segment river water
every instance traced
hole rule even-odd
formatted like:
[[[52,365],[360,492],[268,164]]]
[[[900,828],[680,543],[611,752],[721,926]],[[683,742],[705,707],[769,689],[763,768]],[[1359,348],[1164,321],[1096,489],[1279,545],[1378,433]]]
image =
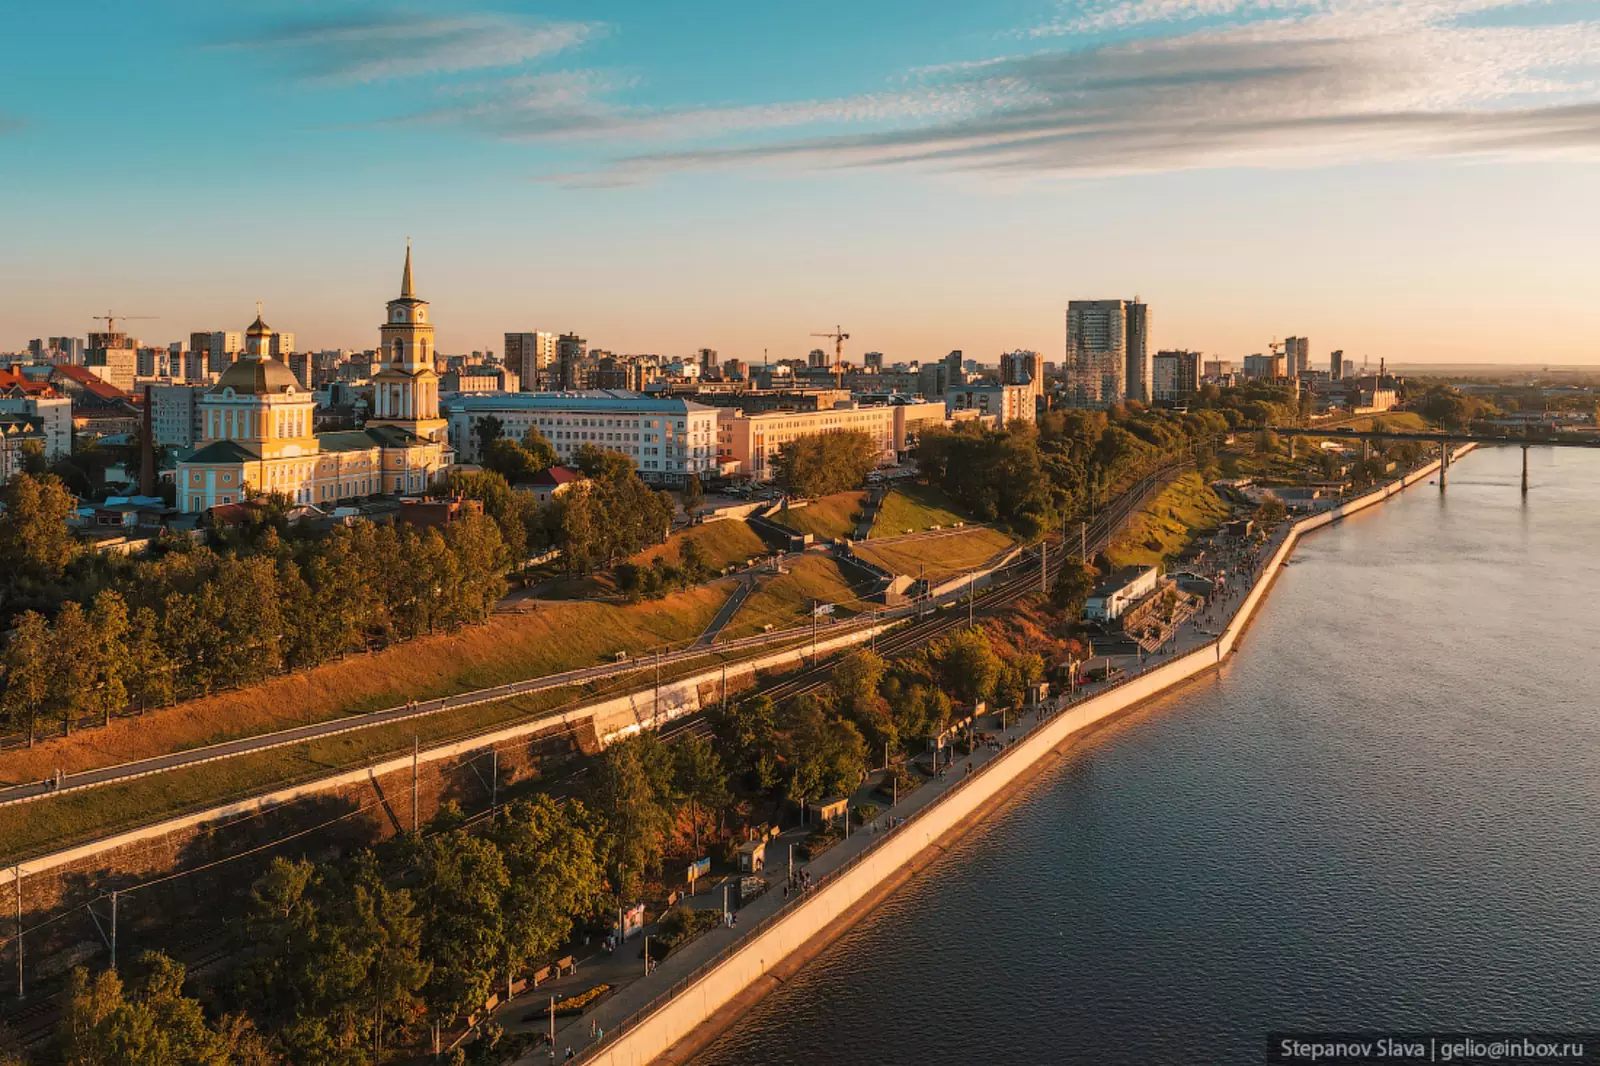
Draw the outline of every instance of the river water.
[[[1064,756],[705,1050],[697,1066],[1124,1064],[1261,1062],[1271,1029],[1600,1029],[1600,611],[1600,454],[1534,450],[1531,495],[1520,497],[1518,451],[1480,450],[1453,467],[1446,495],[1426,484],[1302,542],[1230,665],[1063,751]]]

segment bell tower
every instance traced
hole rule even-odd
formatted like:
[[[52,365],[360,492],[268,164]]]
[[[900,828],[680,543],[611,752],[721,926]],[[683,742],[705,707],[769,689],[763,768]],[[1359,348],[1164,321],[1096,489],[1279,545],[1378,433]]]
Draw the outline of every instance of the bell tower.
[[[408,238],[400,295],[387,303],[386,320],[380,328],[382,369],[374,375],[374,411],[368,425],[388,425],[407,431],[424,440],[444,441],[447,423],[438,415],[439,379],[434,370],[434,335],[428,312],[428,304],[415,295],[410,243]]]

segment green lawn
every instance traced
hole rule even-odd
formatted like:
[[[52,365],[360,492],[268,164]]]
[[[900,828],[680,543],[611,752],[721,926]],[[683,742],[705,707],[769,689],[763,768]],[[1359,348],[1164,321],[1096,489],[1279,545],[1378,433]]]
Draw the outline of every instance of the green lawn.
[[[866,606],[856,601],[861,594],[871,588],[874,582],[862,581],[853,584],[845,571],[832,559],[820,553],[807,553],[789,565],[789,573],[762,579],[762,584],[741,607],[730,623],[719,635],[719,639],[730,640],[762,631],[764,624],[777,629],[808,623],[812,602],[839,604],[835,616],[844,617],[858,612]]]
[[[743,520],[721,520],[692,527],[672,534],[665,544],[654,546],[634,556],[632,560],[635,564],[648,565],[657,557],[664,558],[668,563],[677,564],[681,558],[681,544],[691,540],[700,547],[710,565],[719,569],[732,564],[743,564],[750,558],[770,554],[770,550],[761,539]]]
[[[859,556],[897,574],[925,577],[930,583],[936,584],[954,575],[981,568],[994,557],[1012,547],[1014,540],[1005,534],[987,527],[975,526],[956,532],[885,543],[869,541],[855,547]]]
[[[1188,473],[1179,478],[1160,493],[1145,510],[1134,516],[1126,530],[1116,538],[1106,553],[1114,566],[1141,565],[1157,565],[1176,556],[1201,533],[1215,528],[1229,516],[1229,507],[1198,473]]]
[[[773,521],[801,533],[811,533],[819,540],[846,538],[856,529],[856,517],[864,507],[865,493],[858,491],[849,491],[815,499],[802,507],[794,507],[776,512],[770,517]]]
[[[970,517],[960,511],[959,506],[937,487],[912,484],[895,488],[885,496],[879,515],[869,536],[874,539],[924,531],[936,525],[947,528],[957,523],[970,522]]]

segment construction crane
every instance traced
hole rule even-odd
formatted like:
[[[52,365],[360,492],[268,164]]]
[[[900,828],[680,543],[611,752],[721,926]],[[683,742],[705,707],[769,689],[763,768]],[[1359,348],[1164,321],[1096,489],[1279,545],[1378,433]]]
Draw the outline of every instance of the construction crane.
[[[108,309],[106,316],[90,316],[95,320],[104,320],[107,324],[106,334],[116,334],[115,325],[117,321],[122,321],[142,319],[153,319],[159,316],[139,315],[119,315]]]
[[[835,343],[835,352],[834,369],[836,373],[841,372],[843,342],[850,338],[850,334],[842,332],[841,328],[836,326],[835,331],[830,333],[812,333],[812,337],[833,339]]]

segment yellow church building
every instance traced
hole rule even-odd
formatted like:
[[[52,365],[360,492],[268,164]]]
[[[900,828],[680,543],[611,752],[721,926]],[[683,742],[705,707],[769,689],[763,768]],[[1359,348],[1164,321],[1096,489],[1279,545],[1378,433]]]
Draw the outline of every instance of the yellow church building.
[[[200,400],[203,443],[193,455],[178,465],[178,508],[187,513],[200,513],[213,506],[239,502],[253,494],[280,493],[296,502],[325,507],[368,495],[426,492],[454,459],[438,409],[439,379],[433,368],[434,344],[427,303],[415,296],[409,242],[399,298],[389,301],[381,335],[381,370],[374,375],[374,413],[362,430],[314,433],[314,398],[283,361],[270,356],[273,333],[258,314],[247,333],[245,352]]]

